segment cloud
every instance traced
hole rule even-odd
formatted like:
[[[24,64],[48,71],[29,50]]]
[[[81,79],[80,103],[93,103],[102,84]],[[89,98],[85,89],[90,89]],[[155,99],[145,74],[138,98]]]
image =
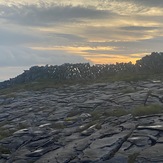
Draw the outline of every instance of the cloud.
[[[156,34],[154,33],[150,33],[146,30],[134,30],[132,29],[128,30],[124,30],[122,26],[121,28],[121,23],[119,26],[111,27],[102,26],[98,27],[90,27],[85,29],[84,31],[84,35],[91,39],[89,40],[96,40],[94,41],[101,40],[112,40],[117,41],[115,40],[128,41],[135,41],[144,40],[154,37],[152,36]]]
[[[141,30],[145,31],[152,30],[157,30],[161,28],[162,27],[153,27],[139,26],[124,26],[126,27],[122,27],[120,28],[124,30],[135,31],[143,31]]]
[[[0,59],[1,57],[0,63],[0,67],[7,67],[7,66],[11,67],[16,66],[14,67],[20,66],[24,66],[29,67],[35,65],[44,65],[48,64],[53,65],[58,65],[66,63],[84,63],[89,61],[85,59],[81,56],[69,54],[63,51],[59,50],[45,50],[47,51],[39,50],[34,50],[29,48],[21,47],[2,47],[1,45],[0,50]]]
[[[0,18],[8,21],[14,23],[23,25],[34,26],[47,26],[54,25],[58,23],[65,23],[82,22],[83,19],[99,19],[104,18],[109,15],[107,14],[112,14],[107,11],[98,10],[92,7],[74,6],[70,5],[66,6],[62,6],[54,4],[50,6],[42,5],[43,6],[32,5],[21,5],[17,6],[17,5],[8,6],[4,5],[0,5]]]
[[[52,36],[52,35],[56,37],[63,38],[67,39],[66,40],[72,41],[75,42],[73,41],[77,42],[81,41],[85,41],[87,40],[83,37],[77,36],[77,35],[62,33],[49,33],[50,36]]]
[[[1,55],[0,66],[29,66],[39,64],[61,64],[67,62],[88,62],[84,58],[86,55],[91,57],[93,62],[93,57],[97,59],[103,56],[106,58],[115,57],[118,55],[125,56],[129,56],[129,54],[142,53],[161,50],[163,38],[161,37],[163,24],[162,14],[163,12],[161,6],[163,1],[153,0],[97,0],[93,1],[89,0],[85,1],[79,0],[62,0],[64,1],[56,0],[47,0],[46,2],[34,0],[22,0],[19,4],[19,0],[11,0],[3,4],[0,2],[0,46]],[[12,5],[8,3],[12,1]]]
[[[0,27],[0,45],[3,46],[29,46],[27,47],[34,46],[38,46],[36,45],[43,46],[72,46],[72,45],[86,41],[86,38],[79,36],[77,35],[79,34],[71,34],[65,33],[67,31],[61,31],[64,33],[51,32],[43,32],[36,29],[34,29],[22,28],[18,26],[10,25],[10,27]]]
[[[163,7],[163,1],[161,0],[134,0],[135,3],[138,3],[147,7],[160,7],[158,8]]]
[[[156,37],[149,39],[136,41],[117,41],[99,42],[91,42],[90,41],[89,46],[93,48],[96,47],[96,50],[91,50],[86,52],[89,52],[86,54],[89,54],[93,56],[95,55],[106,54],[112,54],[116,56],[118,54],[124,56],[124,55],[129,56],[130,54],[143,53],[149,53],[149,54],[154,51],[160,51],[160,53],[163,49],[162,48],[163,36],[157,36]],[[98,47],[104,47],[104,48],[109,46],[115,48],[112,50],[104,50],[102,51],[98,50]]]
[[[43,37],[38,32],[30,31],[27,29],[21,28],[19,27],[11,26],[9,27],[0,27],[0,45],[18,45],[23,44],[34,43],[43,41]]]

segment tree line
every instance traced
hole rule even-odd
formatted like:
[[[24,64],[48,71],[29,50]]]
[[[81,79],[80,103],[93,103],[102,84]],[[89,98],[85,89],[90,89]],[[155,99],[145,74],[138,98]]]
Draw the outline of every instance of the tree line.
[[[163,71],[163,53],[154,52],[149,55],[147,55],[141,59],[137,60],[135,64],[130,63],[132,62],[126,63],[106,64],[92,65],[92,66],[88,63],[83,63],[71,64],[67,63],[59,66],[58,65],[52,66],[53,65],[40,66],[36,66],[32,67],[28,70],[25,70],[24,73],[23,73],[18,76],[7,81],[1,83],[0,86],[1,88],[17,84],[29,83],[30,82],[42,80],[47,81],[45,80],[50,80],[56,82],[61,82],[72,81],[76,82],[83,81],[93,81],[101,79],[105,79],[110,78],[116,76],[130,75],[151,74],[155,74],[162,73]]]

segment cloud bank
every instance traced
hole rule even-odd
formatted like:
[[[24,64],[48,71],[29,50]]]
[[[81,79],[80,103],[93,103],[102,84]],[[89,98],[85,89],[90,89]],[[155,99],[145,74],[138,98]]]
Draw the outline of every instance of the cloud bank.
[[[21,69],[27,68],[33,65],[55,64],[83,62],[102,63],[110,63],[132,61],[134,62],[141,57],[154,51],[162,51],[163,33],[162,35],[163,25],[163,8],[163,0],[107,0],[89,0],[85,1],[81,0],[62,0],[47,0],[46,2],[41,0],[20,0],[9,0],[7,1],[0,1],[0,72],[1,80],[6,79],[8,73],[8,79],[11,75],[8,70],[13,70],[13,74]]]

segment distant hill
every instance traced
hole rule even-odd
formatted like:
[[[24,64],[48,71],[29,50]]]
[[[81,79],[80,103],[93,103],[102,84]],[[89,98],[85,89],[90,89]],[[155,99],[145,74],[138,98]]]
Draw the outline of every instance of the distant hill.
[[[0,89],[13,86],[20,84],[25,84],[33,82],[38,82],[40,81],[45,82],[50,81],[56,83],[65,83],[69,82],[74,83],[91,82],[107,80],[111,80],[138,79],[140,78],[163,73],[163,53],[154,52],[149,55],[148,55],[137,61],[136,60],[136,64],[132,64],[131,62],[127,63],[105,64],[99,65],[95,65],[91,66],[89,63],[85,63],[69,64],[67,63],[59,66],[55,65],[55,66],[50,65],[42,66],[41,67],[37,66],[32,67],[28,70],[25,70],[24,73],[23,73],[16,77],[6,81],[0,83]]]

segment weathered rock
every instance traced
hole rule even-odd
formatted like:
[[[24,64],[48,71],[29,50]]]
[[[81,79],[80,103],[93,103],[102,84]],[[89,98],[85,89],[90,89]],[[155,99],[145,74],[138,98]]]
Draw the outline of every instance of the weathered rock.
[[[92,128],[90,128],[81,132],[81,136],[90,136],[94,131],[94,129]]]
[[[162,82],[156,84],[150,81],[143,82],[131,83],[121,82],[97,84],[82,86],[76,85],[71,87],[67,86],[60,88],[50,88],[46,90],[27,92],[23,92],[15,93],[15,98],[6,98],[0,107],[0,129],[4,132],[0,132],[0,151],[3,155],[0,155],[0,163],[20,163],[32,162],[41,163],[59,163],[57,162],[63,163],[67,162],[74,163],[90,162],[117,163],[127,163],[133,160],[138,163],[147,162],[162,162],[163,127],[163,114],[148,115],[136,117],[134,117],[130,114],[119,116],[113,115],[109,115],[109,111],[124,109],[129,112],[135,107],[144,104],[144,100],[149,90],[152,89],[152,96],[148,97],[146,104],[157,103],[161,106],[163,105],[160,100],[162,98],[161,91],[163,88]],[[0,95],[0,99],[5,98]]]
[[[136,162],[139,163],[139,162],[144,163],[149,162],[153,163],[154,162],[159,163],[163,162],[163,155],[162,151],[163,149],[163,145],[161,144],[157,144],[153,146],[149,148],[148,148],[141,152],[140,153],[136,159]]]
[[[163,131],[163,125],[161,124],[154,124],[156,125],[144,126],[138,126],[138,129],[142,130],[140,129],[146,129],[159,131]]]
[[[147,137],[143,137],[139,136],[141,137],[132,137],[128,139],[129,143],[130,141],[132,145],[133,144],[137,146],[138,147],[146,146],[146,147],[151,144],[151,142],[149,138]]]
[[[105,163],[130,163],[128,161],[128,157],[124,155],[120,154],[115,155],[113,158],[112,158],[109,160],[102,162]],[[99,163],[100,163],[100,162],[99,161]]]

